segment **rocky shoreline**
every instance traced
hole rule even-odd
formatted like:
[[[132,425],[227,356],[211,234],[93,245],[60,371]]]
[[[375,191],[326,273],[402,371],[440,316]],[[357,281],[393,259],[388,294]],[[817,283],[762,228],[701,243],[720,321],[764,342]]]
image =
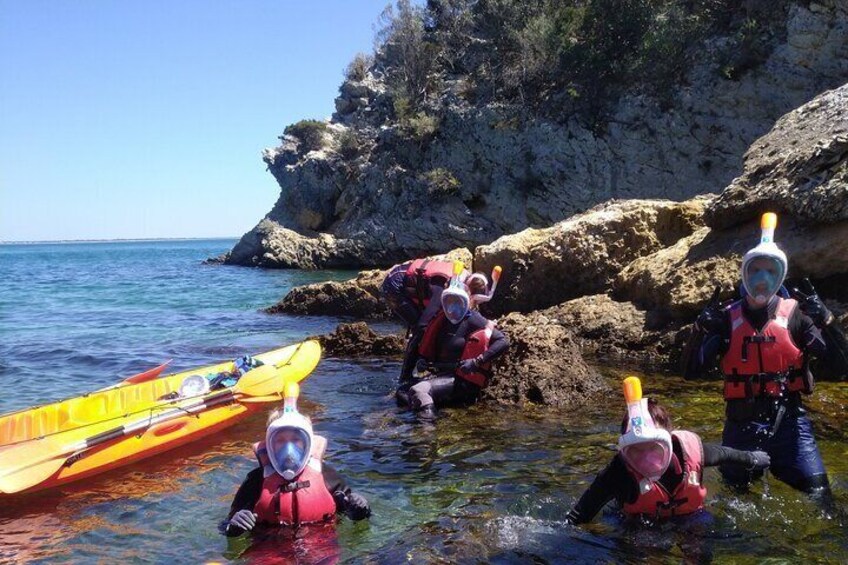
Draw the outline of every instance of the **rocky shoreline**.
[[[789,256],[790,278],[810,277],[843,326],[848,322],[848,152],[848,85],[825,93],[780,119],[770,133],[757,140],[746,154],[743,174],[718,195],[707,195],[680,202],[661,200],[609,201],[548,228],[524,230],[471,250],[459,249],[449,254],[486,273],[497,263],[505,269],[495,300],[484,306],[484,313],[496,318],[514,343],[508,356],[499,363],[494,383],[486,397],[497,402],[529,402],[565,406],[605,393],[606,384],[588,363],[612,363],[634,369],[675,372],[693,320],[717,285],[724,299],[735,295],[741,255],[759,240],[758,219],[763,211],[776,211],[780,217],[776,240]],[[383,320],[391,315],[379,297],[379,284],[386,272],[372,269],[347,282],[310,285],[294,289],[269,311],[275,313],[350,316],[363,320]],[[322,338],[331,356],[401,354],[401,336],[377,336],[363,322]],[[817,377],[828,377],[822,367]]]

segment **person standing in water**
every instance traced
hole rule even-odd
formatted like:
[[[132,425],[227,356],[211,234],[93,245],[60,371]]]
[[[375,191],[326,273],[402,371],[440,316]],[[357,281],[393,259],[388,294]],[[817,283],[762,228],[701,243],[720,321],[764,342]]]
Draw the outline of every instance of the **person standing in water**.
[[[778,296],[788,269],[787,257],[773,241],[777,220],[775,214],[767,213],[762,217],[762,241],[744,256],[740,270],[745,297],[725,307],[718,302],[718,290],[696,321],[694,333],[684,355],[684,375],[686,379],[700,378],[718,364],[723,375],[726,415],[722,444],[737,449],[766,451],[770,456],[772,474],[793,488],[830,500],[829,480],[815,438],[812,424],[803,406],[801,394],[812,394],[814,382],[809,369],[810,357],[824,358],[838,350],[840,335],[844,345],[844,336],[835,324],[833,316],[814,292],[802,293],[796,289],[795,295],[799,300]],[[726,481],[734,486],[745,487],[763,472],[737,467],[722,467],[721,471]]]
[[[469,404],[475,402],[491,375],[491,363],[506,352],[509,346],[506,336],[476,310],[473,306],[489,301],[493,295],[501,271],[497,266],[493,273],[492,287],[485,293],[470,295],[468,287],[457,274],[451,281],[449,287],[442,292],[440,299],[441,308],[431,320],[421,327],[421,337],[415,349],[408,349],[405,364],[410,363],[416,366],[421,374],[428,369],[435,370],[436,375],[413,384],[402,383],[397,392],[399,402],[407,404],[423,419],[434,419],[436,407],[452,404]],[[470,276],[474,288],[485,287],[485,276],[477,274]]]
[[[637,377],[629,377],[623,381],[628,410],[622,422],[619,450],[607,467],[601,471],[566,517],[567,523],[578,524],[590,522],[610,500],[617,500],[627,516],[655,520],[690,515],[702,510],[707,493],[703,480],[704,468],[719,465],[733,466],[744,471],[766,469],[770,461],[767,453],[760,451],[748,452],[712,444],[704,444],[694,432],[673,430],[670,413],[653,399],[642,398],[641,383]]]
[[[325,438],[314,434],[310,420],[298,412],[296,405],[299,389],[298,384],[290,383],[286,385],[284,409],[271,414],[264,441],[256,444],[254,450],[259,466],[249,473],[235,495],[223,531],[228,536],[238,536],[260,525],[267,527],[297,527],[301,525],[332,522],[338,513],[343,513],[353,520],[360,520],[371,516],[370,506],[364,497],[351,491],[335,470],[321,460],[327,443]]]

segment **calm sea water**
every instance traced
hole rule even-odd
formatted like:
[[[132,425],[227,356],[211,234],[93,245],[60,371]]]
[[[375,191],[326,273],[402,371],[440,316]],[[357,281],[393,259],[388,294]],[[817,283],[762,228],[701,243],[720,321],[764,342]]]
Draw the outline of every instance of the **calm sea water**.
[[[627,527],[611,508],[589,526],[574,528],[562,524],[568,509],[612,455],[622,403],[619,398],[568,413],[478,406],[468,410],[445,411],[436,425],[419,425],[389,399],[398,364],[379,360],[347,361],[325,359],[303,386],[302,410],[313,417],[317,432],[330,437],[329,460],[373,503],[373,519],[355,524],[343,519],[333,533],[227,540],[216,532],[239,482],[254,465],[249,446],[263,434],[264,420],[261,414],[211,438],[117,471],[57,490],[0,500],[0,561],[171,563],[224,562],[331,562],[334,554],[347,561],[384,563],[479,562],[677,562],[710,559],[719,562],[846,562],[848,554],[844,517],[825,518],[813,503],[772,479],[767,486],[757,483],[748,495],[733,494],[721,485],[714,470],[707,471],[711,519],[650,529]],[[257,310],[276,301],[293,285],[351,276],[343,272],[268,271],[202,264],[203,259],[229,249],[233,240],[182,241],[0,246],[0,412],[88,392],[173,357],[175,370],[274,348],[332,328],[340,320],[265,315]],[[686,383],[671,377],[646,377],[646,386],[670,404],[680,424],[715,442],[720,436],[722,404],[716,383]],[[824,384],[811,404],[821,444],[839,503],[845,505],[848,474],[846,435],[848,395],[845,384]],[[604,369],[614,383],[622,377],[621,367]]]

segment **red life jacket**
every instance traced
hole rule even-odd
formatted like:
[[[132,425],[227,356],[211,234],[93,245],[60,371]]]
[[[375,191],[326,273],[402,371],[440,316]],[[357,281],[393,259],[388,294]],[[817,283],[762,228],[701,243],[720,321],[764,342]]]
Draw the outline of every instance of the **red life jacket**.
[[[313,436],[313,446],[309,462],[299,476],[291,481],[287,481],[275,471],[264,479],[260,496],[253,510],[258,516],[258,521],[270,524],[287,526],[330,521],[334,519],[336,511],[336,505],[332,495],[326,487],[321,469],[321,461],[326,445],[326,439],[320,436]],[[270,465],[264,441],[254,445],[254,450],[263,469],[267,469]]]
[[[419,346],[419,354],[430,362],[437,362],[437,341],[438,335],[446,319],[444,312],[440,310],[426,327]],[[488,350],[490,340],[495,326],[494,322],[488,321],[486,327],[470,334],[467,338],[460,360],[474,359]],[[462,373],[457,367],[455,375],[481,388],[486,386],[491,375],[491,363],[486,363],[477,371],[470,373]]]
[[[422,309],[428,305],[431,295],[431,285],[445,287],[453,276],[454,263],[447,261],[434,261],[426,259],[418,259],[411,262],[404,275],[404,288],[406,296]]]
[[[660,483],[641,476],[628,466],[628,470],[639,485],[640,495],[633,504],[624,503],[624,513],[659,518],[690,514],[702,508],[706,497],[706,489],[702,486],[703,466],[703,447],[699,436],[690,431],[674,431],[671,436],[678,441],[683,451],[683,461],[680,469],[683,474],[680,484],[670,494]],[[680,466],[680,463],[674,455],[671,463]]]
[[[794,300],[777,297],[778,302],[774,318],[768,321],[759,333],[743,315],[742,301],[738,301],[729,307],[731,326],[731,337],[728,351],[721,360],[721,368],[725,377],[724,396],[726,400],[749,398],[761,395],[780,396],[785,382],[786,389],[791,392],[801,391],[812,392],[805,378],[804,357],[803,352],[794,342],[787,325],[798,303]]]

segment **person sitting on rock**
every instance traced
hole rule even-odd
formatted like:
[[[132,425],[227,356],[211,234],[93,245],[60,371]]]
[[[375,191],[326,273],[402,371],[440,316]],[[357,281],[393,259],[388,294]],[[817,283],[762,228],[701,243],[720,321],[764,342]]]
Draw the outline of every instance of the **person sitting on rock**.
[[[321,461],[327,442],[325,438],[314,434],[310,420],[298,412],[296,405],[299,389],[296,383],[286,385],[284,409],[271,414],[264,441],[256,444],[253,449],[260,465],[249,473],[235,495],[223,531],[228,536],[237,536],[254,529],[258,524],[267,527],[295,527],[307,524],[332,522],[338,513],[344,513],[354,521],[370,517],[370,507],[365,497],[352,492],[334,469]]]
[[[435,370],[436,376],[422,380],[414,384],[402,382],[397,394],[398,400],[409,405],[424,419],[434,419],[436,407],[451,404],[473,403],[491,376],[491,363],[506,352],[509,346],[507,338],[493,323],[471,308],[473,303],[465,283],[457,276],[452,279],[449,287],[441,293],[440,301],[441,307],[435,316],[423,327],[415,347],[407,350],[408,356],[404,363],[412,363],[422,372],[427,368]],[[491,299],[491,291],[486,295],[478,294],[476,299]]]
[[[745,296],[726,307],[718,301],[718,289],[695,323],[695,330],[684,354],[683,371],[686,379],[699,378],[719,364],[724,377],[724,396],[726,403],[726,417],[722,445],[749,450],[760,449],[770,453],[773,475],[795,488],[811,494],[827,505],[831,501],[828,477],[814,436],[812,424],[802,404],[801,394],[812,394],[814,382],[808,366],[811,355],[823,359],[840,349],[834,337],[842,334],[829,327],[834,323],[834,317],[811,288],[805,293],[795,289],[797,299],[783,298],[778,294],[788,269],[787,257],[772,240],[777,221],[775,214],[763,215],[761,243],[744,255],[741,272]],[[745,488],[757,475],[750,470],[728,467],[720,469],[726,481],[732,485]]]
[[[749,452],[702,442],[698,435],[689,431],[673,430],[671,416],[667,409],[653,399],[642,398],[640,380],[635,377],[629,377],[623,381],[628,408],[621,425],[621,435],[618,442],[619,450],[610,463],[598,475],[567,515],[566,522],[573,524],[589,523],[610,500],[617,500],[626,516],[652,521],[693,514],[702,510],[707,493],[703,480],[704,468],[719,465],[734,466],[745,471],[762,470],[768,467],[770,460],[767,453],[760,451]]]

